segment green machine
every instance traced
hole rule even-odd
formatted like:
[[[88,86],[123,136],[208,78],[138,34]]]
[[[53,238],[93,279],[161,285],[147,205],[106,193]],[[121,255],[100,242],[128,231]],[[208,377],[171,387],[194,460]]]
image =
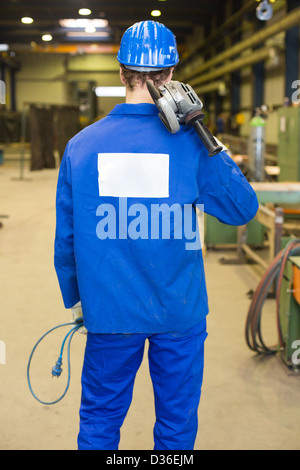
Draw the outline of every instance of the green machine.
[[[281,287],[279,295],[279,315],[280,331],[279,337],[280,355],[286,366],[293,368],[299,367],[300,363],[300,256],[290,256],[285,265],[281,282]]]
[[[238,235],[238,230],[236,226],[227,225],[222,223],[212,216],[205,214],[205,231],[204,229],[205,243],[207,248],[214,248],[218,246],[227,245],[234,245],[237,243]],[[258,246],[262,246],[264,241],[265,233],[265,227],[256,220],[253,220],[247,224],[247,236],[246,243],[249,245]]]
[[[278,165],[280,168],[280,173],[277,181],[300,181],[300,107],[285,107],[278,110],[278,115],[279,119],[278,142]]]

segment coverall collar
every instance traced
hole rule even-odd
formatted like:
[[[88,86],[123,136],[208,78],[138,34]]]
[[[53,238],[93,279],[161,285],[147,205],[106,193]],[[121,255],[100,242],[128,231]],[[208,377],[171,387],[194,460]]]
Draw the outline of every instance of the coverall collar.
[[[117,104],[114,108],[109,114],[112,115],[118,114],[120,115],[124,114],[129,115],[127,114],[144,115],[156,115],[158,114],[158,110],[155,104],[145,103],[132,104],[130,103],[124,103],[120,104]]]

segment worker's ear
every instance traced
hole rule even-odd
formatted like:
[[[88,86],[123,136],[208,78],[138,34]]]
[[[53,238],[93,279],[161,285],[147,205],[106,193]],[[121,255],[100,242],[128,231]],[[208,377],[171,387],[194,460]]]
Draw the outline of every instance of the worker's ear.
[[[121,82],[125,85],[125,82],[122,70],[121,66],[120,68],[120,72],[119,70],[120,78]]]
[[[172,80],[174,69],[174,67],[172,67],[168,76],[164,82],[165,83],[167,83]]]

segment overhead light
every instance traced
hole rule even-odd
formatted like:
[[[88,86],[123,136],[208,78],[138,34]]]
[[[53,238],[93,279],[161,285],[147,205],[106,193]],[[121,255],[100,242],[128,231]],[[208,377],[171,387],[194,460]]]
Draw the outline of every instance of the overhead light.
[[[22,23],[25,24],[29,24],[33,23],[34,19],[33,21],[33,18],[29,17],[23,17],[21,20]]]
[[[79,18],[75,19],[63,19],[59,20],[60,27],[61,26],[65,28],[86,28],[90,26],[92,26],[96,28],[104,28],[108,26],[108,21],[104,19],[92,19],[82,18]]]
[[[162,16],[161,15],[161,11],[159,10],[152,10],[151,12],[151,16],[156,17]]]
[[[100,38],[109,37],[109,33],[105,31],[98,31],[92,33],[82,32],[67,32],[66,35],[67,37],[74,38],[89,38],[91,37],[96,38]]]
[[[80,15],[85,16],[90,15],[92,13],[90,9],[86,8],[81,8],[78,12]]]
[[[49,34],[45,34],[42,36],[42,40],[48,42],[52,40],[52,36]]]
[[[97,86],[99,87],[95,87],[95,93],[97,97],[125,97],[126,95],[126,88],[121,86],[106,86],[108,87],[102,86]]]
[[[7,44],[0,44],[0,52],[4,52],[9,50],[9,45]]]
[[[96,28],[94,26],[90,25],[89,25],[85,28],[85,32],[88,33],[94,33],[96,32]]]

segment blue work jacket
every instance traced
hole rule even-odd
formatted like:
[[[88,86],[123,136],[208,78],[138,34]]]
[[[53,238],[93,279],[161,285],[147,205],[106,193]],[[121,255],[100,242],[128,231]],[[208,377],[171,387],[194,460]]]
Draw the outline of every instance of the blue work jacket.
[[[256,194],[237,166],[224,150],[215,157],[209,157],[206,149],[193,129],[182,125],[178,134],[171,134],[161,122],[155,104],[119,104],[104,118],[82,130],[68,142],[61,164],[58,178],[56,207],[55,266],[65,307],[70,308],[81,300],[85,327],[93,333],[156,333],[182,330],[191,327],[204,319],[208,312],[208,303],[204,268],[201,248],[196,242],[197,236],[195,210],[197,206],[206,213],[212,215],[225,224],[244,225],[254,217],[258,208]]]

